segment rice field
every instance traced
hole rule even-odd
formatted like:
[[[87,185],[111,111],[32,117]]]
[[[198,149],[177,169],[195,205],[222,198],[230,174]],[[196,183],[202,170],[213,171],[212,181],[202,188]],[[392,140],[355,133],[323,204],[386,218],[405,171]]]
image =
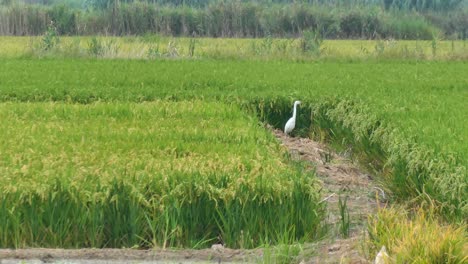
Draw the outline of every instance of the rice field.
[[[263,244],[290,243],[295,241],[316,239],[319,235],[323,206],[318,204],[319,192],[313,173],[305,173],[288,162],[285,152],[255,118],[248,116],[234,105],[196,101],[173,102],[156,101],[149,103],[96,103],[85,105],[58,103],[5,103],[0,105],[1,130],[0,151],[0,184],[2,188],[0,212],[0,247],[20,247],[37,246],[74,248],[79,247],[206,247],[221,240],[231,247],[249,248]]]
[[[344,126],[348,129],[335,137],[340,140],[347,136],[347,144],[356,145],[363,143],[361,150],[381,160],[377,170],[390,167],[389,188],[404,200],[428,192],[442,203],[449,203],[448,209],[460,219],[466,212],[466,172],[468,145],[464,142],[468,139],[466,118],[468,113],[466,102],[468,81],[464,74],[468,71],[466,62],[414,62],[410,61],[362,62],[319,62],[308,63],[279,61],[173,60],[154,61],[46,59],[42,60],[18,59],[2,59],[0,75],[0,100],[5,101],[54,101],[84,103],[103,101],[141,102],[162,99],[177,101],[196,98],[210,101],[219,100],[257,108],[263,103],[265,109],[258,113],[262,119],[271,113],[274,120],[266,120],[280,128],[290,114],[290,104],[295,99],[301,99],[307,102],[302,109],[303,129],[308,130],[307,124],[314,122],[312,128],[320,128],[337,133]],[[314,111],[315,119],[310,119],[310,111]],[[427,180],[436,182],[424,186]]]
[[[435,54],[431,42],[325,41],[320,57],[300,54],[294,40],[272,40],[271,49],[265,46],[270,40],[197,39],[194,57],[186,50],[191,40],[147,37],[100,38],[118,48],[103,56],[79,56],[75,53],[28,54],[28,38],[0,38],[0,121],[0,181],[0,247],[158,247],[182,247],[201,248],[222,242],[229,247],[250,248],[266,245],[313,241],[323,236],[324,205],[319,203],[321,187],[314,174],[291,160],[287,153],[264,127],[265,122],[281,129],[290,116],[293,100],[302,100],[294,136],[308,137],[324,142],[344,151],[378,177],[391,201],[419,208],[429,205],[436,208],[431,220],[416,218],[439,234],[456,229],[456,257],[463,262],[468,211],[468,103],[468,67],[464,42],[437,41]],[[412,254],[391,242],[404,238],[407,243],[424,244],[425,237],[415,242],[405,236],[391,236],[379,222],[371,222],[375,245],[384,241],[405,260]],[[159,50],[163,56],[148,57],[148,49],[167,41],[180,48],[177,56],[170,57],[166,46]],[[384,211],[378,213],[388,219],[388,224],[413,232],[412,221],[396,221],[395,211]],[[61,45],[79,45],[77,52],[86,52],[89,38],[64,38]],[[422,54],[404,57],[404,45],[421,45]],[[285,53],[275,53],[282,42],[287,43]],[[455,227],[438,227],[438,221]],[[377,50],[383,44],[382,54]]]

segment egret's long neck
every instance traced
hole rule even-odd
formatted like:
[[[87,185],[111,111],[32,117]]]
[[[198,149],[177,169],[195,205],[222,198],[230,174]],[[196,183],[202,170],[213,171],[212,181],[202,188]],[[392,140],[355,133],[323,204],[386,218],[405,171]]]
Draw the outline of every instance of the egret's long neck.
[[[298,104],[294,104],[293,114],[293,118],[296,119],[296,113],[297,109],[296,111],[297,105]]]

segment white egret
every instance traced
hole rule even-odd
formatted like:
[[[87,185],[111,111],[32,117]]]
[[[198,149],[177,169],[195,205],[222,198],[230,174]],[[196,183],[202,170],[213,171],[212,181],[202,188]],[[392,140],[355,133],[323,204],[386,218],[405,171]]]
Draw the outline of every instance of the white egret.
[[[384,247],[383,245],[381,249],[378,253],[374,262],[374,264],[384,264],[389,263],[389,255],[387,253],[385,245]]]
[[[299,101],[295,101],[294,104],[293,111],[293,115],[287,122],[284,129],[284,132],[286,135],[292,131],[295,127],[296,119],[297,105],[301,104],[301,102]]]

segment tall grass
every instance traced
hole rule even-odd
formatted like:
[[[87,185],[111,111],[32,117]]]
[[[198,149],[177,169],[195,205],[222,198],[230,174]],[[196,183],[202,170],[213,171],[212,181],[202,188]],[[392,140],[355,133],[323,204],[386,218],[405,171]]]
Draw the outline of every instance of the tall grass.
[[[220,59],[245,59],[299,61],[336,60],[350,60],[354,61],[367,60],[392,60],[401,59],[417,61],[426,60],[466,60],[468,56],[468,49],[463,41],[445,41],[434,35],[433,41],[359,40],[323,40],[319,32],[304,32],[305,36],[298,39],[278,39],[271,37],[263,39],[224,39],[194,38],[171,38],[154,35],[147,35],[140,37],[64,37],[56,35],[54,40],[59,40],[53,47],[45,48],[49,44],[44,41],[49,39],[51,34],[47,33],[40,37],[0,37],[0,57],[45,58],[81,58],[85,57],[139,59],[157,60],[166,59],[201,59],[205,58]],[[434,53],[434,39],[436,47],[436,53]]]
[[[340,224],[339,229],[340,233],[344,238],[348,238],[349,237],[350,229],[350,220],[349,211],[347,205],[347,199],[348,197],[346,196],[343,198],[339,195],[338,205],[340,216]]]
[[[318,31],[326,38],[352,38],[373,39],[379,37],[409,39],[431,39],[431,31],[439,31],[448,36],[462,38],[467,33],[466,9],[452,10],[448,13],[434,11],[429,14],[415,12],[411,9],[387,10],[378,5],[364,5],[354,6],[344,5],[332,6],[325,4],[308,4],[304,3],[282,4],[267,4],[232,1],[222,1],[202,7],[159,5],[141,2],[124,3],[120,2],[111,2],[109,7],[102,9],[78,9],[62,4],[50,6],[23,4],[16,4],[0,7],[0,35],[41,35],[46,29],[50,21],[55,21],[60,35],[142,35],[148,33],[157,33],[170,36],[188,36],[227,37],[265,37],[269,35],[277,37],[298,37],[306,30]]]

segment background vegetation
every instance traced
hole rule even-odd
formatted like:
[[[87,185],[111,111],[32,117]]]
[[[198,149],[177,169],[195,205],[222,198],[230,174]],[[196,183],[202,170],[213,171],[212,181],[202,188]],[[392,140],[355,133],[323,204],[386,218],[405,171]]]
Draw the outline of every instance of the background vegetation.
[[[365,61],[371,60],[376,61],[401,59],[414,61],[437,60],[468,60],[468,41],[446,41],[435,38],[429,41],[391,40],[323,40],[317,33],[309,32],[299,39],[278,39],[274,38],[254,39],[198,38],[182,38],[164,37],[156,35],[148,35],[133,37],[61,37],[52,30],[48,30],[43,36],[33,37],[0,37],[0,57],[7,58],[111,58],[156,60],[167,59],[186,59],[195,60],[199,59],[268,60],[301,61],[332,60]]]
[[[171,36],[240,37],[298,37],[306,30],[318,31],[326,39],[347,38],[370,39],[388,38],[407,39],[432,39],[433,35],[454,39],[465,39],[468,34],[468,10],[465,3],[459,0],[416,1],[408,0],[403,1],[397,0],[367,1],[363,0],[347,1],[183,1],[124,1],[114,0],[72,1],[18,2],[14,0],[5,1],[0,7],[0,35],[41,35],[53,21],[60,35],[140,35],[148,33],[155,33]]]

